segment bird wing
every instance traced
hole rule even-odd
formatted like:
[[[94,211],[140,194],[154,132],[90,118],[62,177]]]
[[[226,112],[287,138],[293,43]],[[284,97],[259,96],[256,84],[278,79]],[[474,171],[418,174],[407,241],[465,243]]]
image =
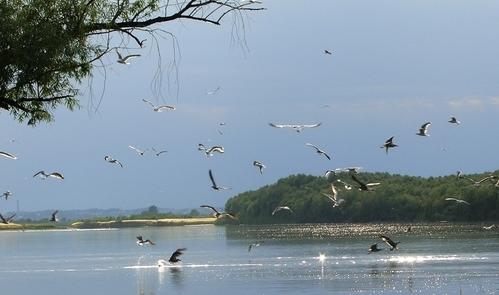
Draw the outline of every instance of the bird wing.
[[[60,211],[56,210],[52,213],[52,217],[55,219],[56,214]]]
[[[169,152],[166,150],[163,150],[158,152],[157,151],[156,156],[162,155],[160,154],[165,153]]]
[[[129,145],[129,149],[130,148],[141,154],[142,152],[143,154],[143,151],[133,146]]]
[[[4,218],[2,214],[0,214],[0,218],[4,224],[8,224],[8,221]]]
[[[138,54],[130,54],[132,55],[128,55],[123,58],[123,61],[126,61],[132,58],[139,57],[142,55]]]
[[[329,199],[333,202],[336,203],[336,199],[333,195],[322,192],[320,193]]]
[[[118,59],[123,60],[123,58],[121,54],[117,51],[116,52],[118,56]]]
[[[318,146],[317,148],[317,146],[310,143],[306,143],[307,146],[310,146],[316,149],[316,151],[321,151],[322,152]]]
[[[216,213],[220,213],[219,212],[216,208],[212,207],[214,206],[204,205],[199,206],[203,208],[208,208],[212,210]]]
[[[331,188],[332,194],[336,200],[336,198],[338,193],[336,187],[333,185],[335,184],[331,184]]]
[[[54,177],[60,179],[64,179],[63,175],[61,173],[57,172],[53,172],[48,176]]]
[[[223,215],[228,217],[234,220],[235,220],[239,219],[235,216],[236,215],[232,213],[228,213],[224,212],[226,213],[222,213]]]
[[[366,186],[369,187],[377,186],[381,184],[382,183],[377,182],[375,183],[367,183]]]
[[[315,124],[308,124],[302,125],[299,127],[306,128],[313,128],[321,126],[322,123],[319,123]]]
[[[280,124],[279,124],[269,123],[269,125],[273,127],[278,128],[291,127],[286,125]]]
[[[393,140],[394,136],[391,137],[385,141],[385,144],[389,144],[393,142]]]
[[[182,252],[186,250],[186,248],[180,248],[176,250],[171,256],[169,260],[171,260],[169,261],[173,260],[184,253]]]
[[[382,235],[378,236],[381,238],[383,242],[387,243],[389,246],[393,247],[394,243],[395,244],[389,237]]]
[[[41,175],[45,175],[47,174],[43,171],[40,171],[36,173],[32,176],[35,177],[41,174]]]
[[[173,110],[177,109],[173,106],[167,105],[162,105],[155,108],[159,111],[160,111],[164,109]]]
[[[354,181],[358,183],[360,186],[365,187],[366,185],[362,182],[353,174],[352,173],[351,177]]]
[[[3,156],[7,157],[8,158],[15,159],[13,160],[17,159],[17,157],[11,154],[6,152],[0,151],[0,155]]]
[[[329,160],[331,160],[331,158],[326,152],[322,151],[320,152]]]
[[[431,122],[427,122],[423,124],[420,129],[421,130],[425,132],[426,132],[429,127],[431,124]]]
[[[142,99],[142,101],[148,103],[152,108],[156,108],[156,107],[153,103],[148,100],[144,99]]]
[[[209,177],[211,181],[213,186],[216,187],[217,187],[217,186],[212,173],[212,171],[210,168],[209,173]]]

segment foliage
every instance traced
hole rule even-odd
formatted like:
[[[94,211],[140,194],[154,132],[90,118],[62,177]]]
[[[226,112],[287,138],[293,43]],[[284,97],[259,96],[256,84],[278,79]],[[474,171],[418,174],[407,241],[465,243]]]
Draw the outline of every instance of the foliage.
[[[492,181],[485,182],[478,186],[473,185],[471,181],[464,178],[458,179],[454,176],[432,177],[427,178],[379,173],[360,173],[357,177],[364,182],[381,182],[374,191],[358,191],[348,173],[340,173],[331,179],[305,175],[293,175],[283,179],[272,185],[265,186],[255,191],[251,191],[240,194],[228,200],[225,207],[226,211],[236,213],[241,223],[283,223],[332,222],[417,221],[472,221],[499,220],[499,189],[495,187]],[[330,183],[334,183],[338,191],[339,198],[345,200],[339,207],[333,207],[331,201],[321,194],[321,192],[330,193]],[[276,206],[289,206],[295,214],[280,210],[274,217],[271,213]],[[468,201],[470,205],[443,200],[447,197],[454,197]],[[346,190],[336,179],[342,180],[352,185],[353,190]],[[480,179],[491,174],[485,173],[468,176],[474,179]]]

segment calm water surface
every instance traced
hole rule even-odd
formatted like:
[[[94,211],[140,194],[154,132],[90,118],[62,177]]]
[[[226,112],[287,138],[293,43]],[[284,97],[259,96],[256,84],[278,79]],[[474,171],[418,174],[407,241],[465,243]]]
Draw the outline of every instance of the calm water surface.
[[[405,232],[406,226],[394,224],[374,225],[348,225],[311,224],[305,225],[243,226],[212,226],[156,227],[110,230],[0,232],[0,285],[4,294],[211,294],[217,292],[224,294],[409,294],[499,294],[499,230],[483,230],[481,225],[453,225],[449,224],[413,225],[410,233]],[[167,259],[174,250],[181,247],[188,248],[179,266],[157,268],[158,259]],[[389,251],[377,237],[377,233],[385,233],[401,243],[398,250]],[[156,246],[137,246],[134,237],[140,234],[157,242]],[[377,253],[367,254],[368,245],[377,242],[386,249]],[[263,241],[260,246],[248,253],[248,243]],[[319,259],[320,252],[325,255],[324,261]]]

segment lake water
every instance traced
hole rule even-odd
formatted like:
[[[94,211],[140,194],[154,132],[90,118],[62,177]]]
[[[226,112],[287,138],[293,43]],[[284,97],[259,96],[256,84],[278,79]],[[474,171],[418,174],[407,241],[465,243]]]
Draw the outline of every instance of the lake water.
[[[213,226],[154,227],[112,230],[81,230],[0,232],[0,285],[4,294],[215,294],[327,294],[499,294],[499,230],[484,230],[481,225],[453,225],[449,224],[413,225],[411,233],[404,232],[407,226],[394,224],[374,225],[348,225],[308,224],[304,225],[242,226]],[[157,268],[158,259],[168,259],[175,248],[187,247],[179,266]],[[391,251],[376,237],[380,233],[384,233],[401,242],[398,250]],[[139,234],[156,242],[155,246],[137,246],[134,238]],[[376,241],[385,250],[368,255],[367,248]],[[248,243],[263,241],[260,246],[248,251]],[[319,259],[320,252],[325,255],[324,261]]]

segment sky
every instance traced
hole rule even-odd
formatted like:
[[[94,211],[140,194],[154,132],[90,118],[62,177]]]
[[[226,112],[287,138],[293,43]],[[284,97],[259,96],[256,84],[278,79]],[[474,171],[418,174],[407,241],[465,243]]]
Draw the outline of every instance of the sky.
[[[156,205],[163,208],[193,208],[205,203],[223,207],[227,199],[247,190],[254,190],[296,173],[322,175],[325,170],[350,166],[360,166],[367,170],[419,176],[435,176],[452,174],[459,170],[469,174],[499,169],[499,37],[499,1],[400,1],[264,0],[266,11],[250,13],[245,21],[243,42],[234,38],[233,23],[229,18],[220,26],[185,21],[163,26],[175,35],[178,47],[176,51],[170,38],[159,38],[157,50],[152,39],[147,37],[146,47],[129,49],[125,54],[142,54],[128,66],[117,64],[113,53],[103,60],[105,70],[97,64],[91,79],[79,85],[81,109],[71,112],[61,107],[55,113],[55,121],[31,127],[16,122],[4,111],[0,113],[0,150],[18,155],[18,161],[0,157],[0,191],[12,190],[12,200],[19,200],[21,210],[108,208],[132,209]],[[297,132],[269,127],[268,123],[323,123],[320,127]],[[226,153],[208,158],[196,149],[198,143],[224,146]],[[176,105],[176,111],[157,113],[141,100],[148,99],[154,103]],[[66,180],[32,178],[33,174],[40,170],[62,172]],[[169,152],[157,157],[148,151],[142,157],[130,149],[129,144],[142,149],[165,149]],[[233,187],[225,191],[213,191],[208,176],[208,169],[213,170],[218,185]],[[325,149],[332,157],[331,161],[319,156],[304,143],[312,143]],[[392,135],[399,146],[387,154],[379,147]],[[418,129],[424,122],[431,122],[429,137],[416,136]],[[124,168],[104,162],[106,154],[123,162]],[[262,176],[252,164],[255,159],[267,165]],[[1,211],[15,210],[15,201],[7,201],[0,206]],[[452,115],[463,123],[458,126],[447,122]],[[220,90],[211,96],[205,93],[219,86]],[[176,70],[168,71],[175,56]],[[332,55],[323,54],[324,49],[332,51]]]

